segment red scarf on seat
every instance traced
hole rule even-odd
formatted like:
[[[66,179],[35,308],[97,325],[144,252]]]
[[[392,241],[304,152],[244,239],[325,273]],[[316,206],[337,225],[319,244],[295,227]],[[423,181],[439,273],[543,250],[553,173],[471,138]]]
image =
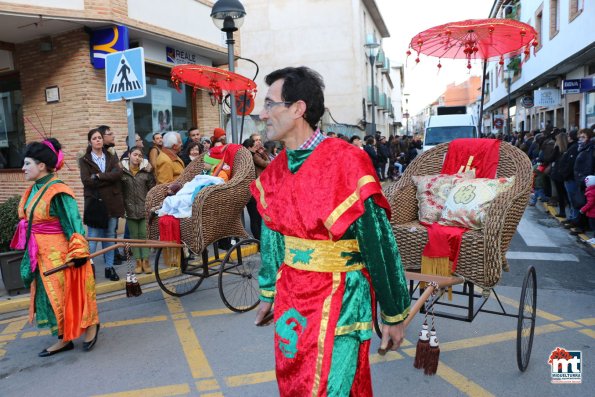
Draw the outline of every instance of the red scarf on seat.
[[[500,141],[495,139],[464,138],[452,141],[449,145],[441,172],[443,174],[453,174],[475,169],[476,178],[495,178],[498,166]],[[438,223],[429,224],[421,223],[426,227],[428,235],[428,241],[422,253],[421,272],[427,274],[435,274],[449,277],[456,269],[463,234],[469,229],[442,225]]]

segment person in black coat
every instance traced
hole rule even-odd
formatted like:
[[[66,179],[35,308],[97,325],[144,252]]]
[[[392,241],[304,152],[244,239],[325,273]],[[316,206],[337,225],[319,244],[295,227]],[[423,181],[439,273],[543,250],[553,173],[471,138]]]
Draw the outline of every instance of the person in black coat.
[[[580,206],[578,208],[575,203],[575,197],[577,189],[577,185],[574,178],[574,165],[578,149],[578,144],[577,140],[578,132],[577,130],[571,130],[568,135],[568,143],[566,151],[562,155],[560,159],[555,162],[555,174],[560,179],[562,179],[567,196],[568,201],[568,205],[570,212],[565,223],[567,223],[578,218]]]
[[[586,203],[585,192],[585,179],[587,175],[592,175],[595,169],[595,143],[593,140],[593,131],[590,129],[581,129],[578,134],[578,147],[577,154],[574,166],[574,179],[577,186],[575,194],[575,208],[580,208]],[[578,218],[571,223],[576,227],[571,229],[573,234],[583,233],[587,223],[587,218],[583,215],[579,214]]]
[[[366,143],[364,147],[364,149],[369,156],[375,169],[376,169],[378,176],[379,180],[381,177],[380,173],[378,173],[379,169],[378,164],[378,155],[375,143],[376,143],[376,139],[370,136],[366,139]]]

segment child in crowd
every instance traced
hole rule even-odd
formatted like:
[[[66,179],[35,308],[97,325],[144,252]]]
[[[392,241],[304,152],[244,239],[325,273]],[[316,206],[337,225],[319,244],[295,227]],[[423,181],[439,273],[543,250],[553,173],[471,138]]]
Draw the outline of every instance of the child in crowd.
[[[586,191],[585,192],[586,204],[580,209],[580,213],[587,217],[589,222],[589,226],[594,235],[591,239],[586,242],[595,245],[595,175],[590,175],[585,178]]]
[[[148,160],[144,159],[142,148],[134,147],[129,151],[129,158],[125,159],[121,162],[123,173],[121,180],[127,224],[130,231],[130,238],[146,240],[145,201],[146,197],[149,191],[156,183]],[[149,263],[149,248],[131,248],[136,261],[135,273],[152,273],[151,267]]]
[[[531,195],[529,203],[530,206],[535,206],[538,199],[544,202],[549,201],[544,192],[545,180],[545,175],[544,173],[546,166],[538,161],[533,167],[534,181],[534,193]]]

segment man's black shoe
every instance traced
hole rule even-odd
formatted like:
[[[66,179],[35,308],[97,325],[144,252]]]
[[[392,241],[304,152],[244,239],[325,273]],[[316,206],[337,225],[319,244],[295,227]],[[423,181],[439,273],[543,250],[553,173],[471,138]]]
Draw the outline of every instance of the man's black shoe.
[[[120,251],[116,251],[114,255],[114,265],[117,266],[121,265],[125,259],[119,252]]]
[[[118,275],[113,267],[107,267],[109,268],[105,268],[105,278],[107,278],[111,280],[112,281],[119,281],[120,279]]]

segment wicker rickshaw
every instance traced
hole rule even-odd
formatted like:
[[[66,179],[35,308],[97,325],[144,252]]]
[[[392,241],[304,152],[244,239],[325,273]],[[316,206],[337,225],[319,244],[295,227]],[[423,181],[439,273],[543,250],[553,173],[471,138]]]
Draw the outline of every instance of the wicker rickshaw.
[[[242,213],[250,197],[249,185],[255,178],[255,171],[251,153],[243,147],[237,151],[233,162],[231,179],[224,184],[206,187],[197,194],[192,205],[192,217],[180,219],[182,248],[180,268],[169,268],[160,263],[163,249],[158,247],[155,262],[155,273],[157,282],[166,293],[175,296],[183,296],[195,291],[206,277],[218,275],[219,293],[225,305],[233,311],[242,312],[253,309],[258,303],[257,273],[260,262],[260,249],[258,240],[249,237],[242,224]],[[167,185],[161,184],[151,189],[146,199],[147,238],[151,240],[159,240],[158,218],[154,213],[166,197]],[[190,163],[176,181],[183,184],[191,180],[203,170],[203,155]],[[220,240],[231,237],[231,246],[221,258],[219,251]],[[209,246],[212,246],[213,258],[209,258]]]
[[[427,307],[440,305],[448,308],[449,312],[435,311],[436,316],[471,322],[480,311],[495,314],[518,318],[517,331],[517,365],[522,372],[526,369],[530,356],[534,332],[536,307],[536,273],[533,267],[529,268],[522,285],[518,313],[507,313],[494,288],[500,279],[503,270],[508,271],[508,265],[505,256],[513,235],[527,205],[532,183],[532,174],[531,163],[524,152],[505,142],[500,144],[497,177],[508,177],[515,176],[514,184],[507,190],[495,197],[487,211],[484,227],[478,230],[469,230],[463,235],[456,272],[450,277],[431,276],[420,273],[422,252],[427,240],[427,230],[418,220],[418,203],[416,197],[416,187],[411,176],[439,174],[449,145],[448,143],[441,144],[419,155],[407,168],[400,180],[385,191],[393,212],[391,222],[407,277],[410,281],[410,292],[413,299],[423,300],[430,295],[425,295],[419,299],[423,291],[419,282],[437,280],[440,287],[455,285],[453,292],[459,298],[450,303],[438,294],[431,298]],[[499,306],[499,311],[486,310],[484,306],[490,295],[494,296]],[[465,304],[457,304],[461,295]],[[478,291],[475,287],[479,287],[482,291]]]

